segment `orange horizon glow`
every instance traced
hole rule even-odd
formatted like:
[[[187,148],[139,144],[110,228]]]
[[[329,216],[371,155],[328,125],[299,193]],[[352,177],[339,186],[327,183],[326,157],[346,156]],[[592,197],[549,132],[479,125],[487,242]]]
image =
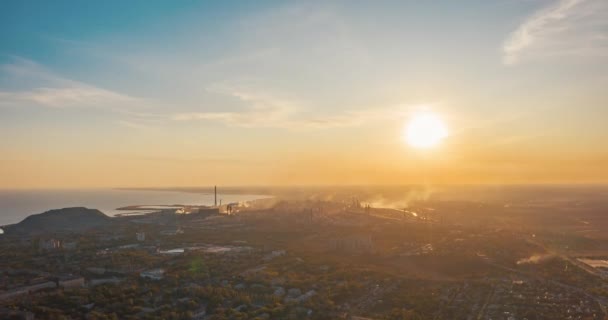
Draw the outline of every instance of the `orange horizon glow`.
[[[606,30],[596,27],[606,21],[601,10],[590,10],[605,4],[595,0],[562,6],[527,2],[471,4],[466,10],[456,4],[437,6],[424,3],[396,3],[382,7],[369,3],[354,6],[343,3],[285,3],[277,6],[253,5],[251,10],[234,10],[230,7],[203,9],[210,4],[200,3],[187,10],[177,10],[187,4],[164,4],[176,10],[160,10],[158,18],[133,21],[114,16],[124,25],[93,23],[79,15],[57,24],[65,12],[54,7],[37,15],[19,15],[20,23],[6,22],[9,32],[0,44],[0,189],[228,185],[473,184],[608,183],[607,77],[608,69],[604,47],[594,39],[607,38]],[[213,19],[207,15],[221,9],[226,19]],[[576,19],[584,13],[589,19]],[[553,18],[556,9],[561,19]]]

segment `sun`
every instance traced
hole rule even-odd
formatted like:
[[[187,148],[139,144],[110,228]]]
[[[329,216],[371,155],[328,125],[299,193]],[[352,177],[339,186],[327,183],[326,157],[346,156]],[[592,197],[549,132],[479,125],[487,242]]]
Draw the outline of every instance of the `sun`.
[[[442,140],[448,136],[448,130],[439,116],[430,112],[424,112],[422,113],[418,113],[413,116],[404,128],[404,140],[411,146],[417,148],[430,148],[439,144]]]

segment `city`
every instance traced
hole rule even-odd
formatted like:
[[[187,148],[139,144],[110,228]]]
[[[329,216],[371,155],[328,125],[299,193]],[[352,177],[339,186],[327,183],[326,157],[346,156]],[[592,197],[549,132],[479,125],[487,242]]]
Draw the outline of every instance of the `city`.
[[[288,190],[278,197],[236,204],[230,213],[227,206],[189,208],[190,214],[174,208],[138,215],[129,215],[103,219],[104,223],[82,227],[83,222],[100,213],[95,210],[76,208],[63,210],[63,215],[77,214],[79,225],[41,234],[38,229],[25,231],[6,227],[2,240],[0,269],[3,273],[0,295],[3,305],[2,314],[50,318],[127,319],[518,319],[605,319],[608,300],[608,269],[603,265],[594,266],[590,261],[605,261],[607,239],[601,235],[579,236],[581,231],[593,232],[586,224],[572,225],[572,212],[565,214],[548,204],[541,215],[551,216],[552,225],[538,224],[527,213],[534,204],[515,206],[489,202],[418,200],[405,209],[378,208],[354,198],[338,196],[331,200],[321,200],[325,195],[311,192],[307,199],[288,196]],[[579,204],[593,199],[582,198],[574,201],[576,218],[597,219],[597,208]]]
[[[0,0],[0,320],[154,319],[206,320],[608,320],[608,34],[608,0],[470,0],[448,1],[394,0],[276,0],[254,1],[185,0]]]

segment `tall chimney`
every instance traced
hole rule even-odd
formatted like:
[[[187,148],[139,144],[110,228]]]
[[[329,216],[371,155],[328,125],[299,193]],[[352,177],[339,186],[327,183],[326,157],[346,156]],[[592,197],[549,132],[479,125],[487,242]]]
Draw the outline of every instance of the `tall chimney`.
[[[217,206],[217,186],[214,186],[214,205]]]

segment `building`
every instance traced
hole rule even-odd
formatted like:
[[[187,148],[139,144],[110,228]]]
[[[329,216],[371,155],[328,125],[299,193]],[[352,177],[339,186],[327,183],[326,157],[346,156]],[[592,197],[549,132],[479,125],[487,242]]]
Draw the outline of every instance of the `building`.
[[[106,268],[102,267],[90,267],[86,268],[86,272],[87,271],[94,274],[101,275],[105,274],[106,272]]]
[[[120,283],[125,280],[121,278],[112,277],[110,278],[105,278],[95,279],[91,279],[88,284],[90,288],[98,285],[109,284],[116,284]]]
[[[217,207],[213,208],[205,207],[199,207],[197,212],[196,212],[197,214],[202,216],[213,215],[217,215],[220,213],[220,209]]]
[[[354,253],[369,253],[374,251],[373,241],[371,235],[350,235],[342,237],[338,238],[335,238],[330,241],[330,246],[332,250],[344,251]]]
[[[79,288],[84,287],[85,283],[84,278],[79,276],[63,276],[65,277],[60,277],[57,281],[58,286],[65,289],[75,288]]]
[[[218,207],[200,207],[196,208],[190,208],[189,211],[184,212],[183,214],[179,214],[179,218],[183,221],[187,221],[195,219],[201,219],[214,215],[219,215],[220,213],[220,208]]]
[[[145,241],[145,232],[137,232],[136,235],[137,241]]]
[[[52,239],[41,239],[39,242],[39,248],[42,250],[54,250],[61,249],[62,247],[62,242],[59,240],[51,238]]]
[[[31,294],[44,289],[56,288],[57,286],[56,282],[50,281],[46,281],[39,283],[21,287],[8,291],[0,292],[0,301],[8,300],[24,295]]]
[[[144,271],[140,273],[140,277],[142,278],[154,280],[162,280],[164,277],[164,273],[165,273],[164,269],[160,268],[156,268],[158,269],[153,269]]]
[[[64,242],[62,245],[63,249],[69,250],[73,250],[77,248],[78,246],[78,242],[76,241],[72,241],[68,242]]]
[[[271,260],[278,257],[284,256],[287,254],[286,250],[275,250],[273,251],[264,257],[264,260],[267,261]]]
[[[170,229],[162,230],[160,233],[161,235],[166,236],[174,236],[179,234],[183,234],[184,232],[181,228],[181,227],[176,228],[178,229]]]
[[[9,319],[30,320],[34,320],[35,318],[35,314],[27,311],[23,311],[15,310],[4,308],[0,308],[0,319]]]
[[[195,311],[192,318],[194,320],[201,320],[205,318],[206,314],[206,305],[203,305]]]

